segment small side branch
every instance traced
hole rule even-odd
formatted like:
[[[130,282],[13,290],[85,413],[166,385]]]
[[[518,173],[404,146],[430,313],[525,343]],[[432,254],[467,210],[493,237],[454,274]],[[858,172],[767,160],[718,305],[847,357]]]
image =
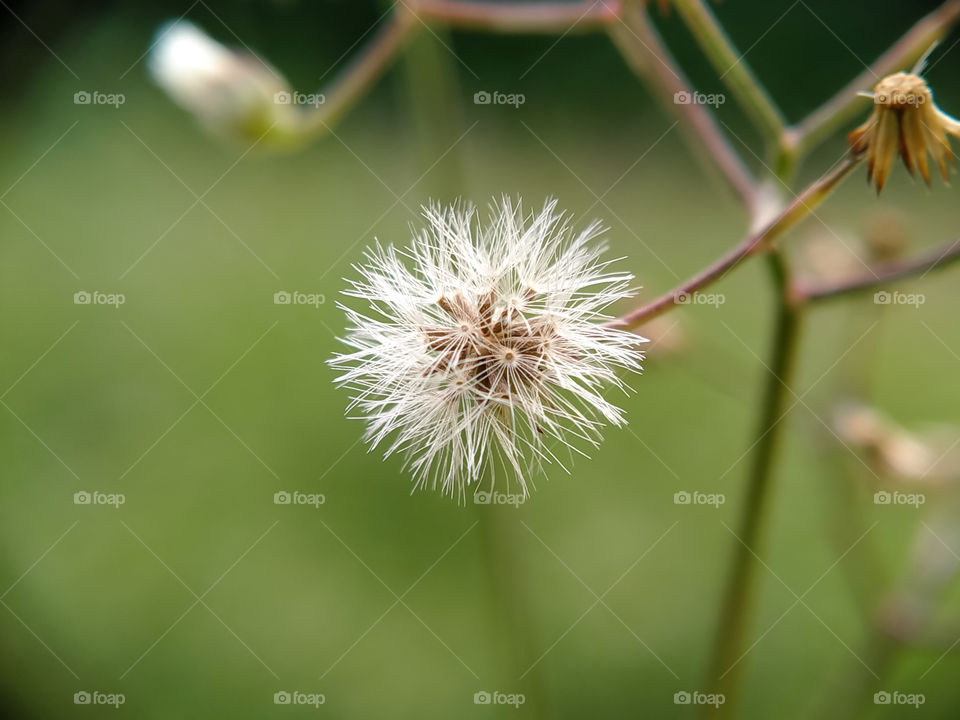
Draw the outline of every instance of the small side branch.
[[[317,135],[327,132],[363,97],[397,57],[399,51],[421,24],[411,12],[399,9],[393,12],[388,22],[369,42],[359,54],[336,78],[325,92],[325,103],[303,117],[303,131],[306,136]]]
[[[883,264],[875,267],[873,273],[831,282],[799,281],[795,284],[792,294],[795,303],[814,303],[863,291],[881,288],[893,281],[919,275],[923,277],[932,272],[940,270],[952,263],[960,260],[960,238],[945,247],[939,247],[916,258]]]
[[[782,115],[747,63],[743,54],[735,48],[709,8],[700,0],[674,0],[674,4],[722,80],[737,99],[747,114],[772,145],[777,144],[784,129],[785,123]]]
[[[695,152],[704,151],[753,217],[759,210],[760,199],[755,180],[718,126],[712,115],[701,105],[690,102],[679,102],[677,98],[690,98],[689,83],[647,18],[642,5],[632,2],[624,5],[620,21],[609,25],[609,34],[630,68],[647,84],[653,87],[654,93],[680,121],[685,130],[698,141]],[[666,105],[672,99],[674,104]]]
[[[850,155],[843,162],[807,188],[775,218],[759,231],[746,237],[736,246],[709,266],[666,294],[606,324],[610,327],[628,330],[634,329],[678,304],[678,300],[722,278],[747,257],[769,248],[769,244],[801,220],[813,212],[860,162],[862,158]]]
[[[621,11],[622,0],[587,0],[583,2],[502,3],[467,0],[407,0],[407,5],[424,21],[435,21],[449,26],[501,33],[555,33],[573,30],[592,31],[616,21]]]

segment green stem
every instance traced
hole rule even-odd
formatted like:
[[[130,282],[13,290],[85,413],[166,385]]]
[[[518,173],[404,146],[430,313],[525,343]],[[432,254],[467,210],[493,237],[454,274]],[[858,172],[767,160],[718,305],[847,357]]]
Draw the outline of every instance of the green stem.
[[[874,480],[872,472],[851,457],[849,448],[826,427],[821,427],[818,436],[822,443],[823,491],[825,498],[823,513],[831,531],[837,556],[843,555],[856,543],[858,552],[848,554],[840,569],[845,573],[853,596],[863,617],[873,617],[877,600],[889,585],[885,567],[873,537],[862,501],[863,488],[869,488]],[[863,335],[863,326],[881,325],[886,307],[876,304],[868,295],[860,295],[844,309],[844,338],[861,337],[839,365],[840,380],[829,394],[829,406],[823,408],[822,417],[831,418],[836,410],[837,400],[866,399],[873,394],[873,377],[882,335],[879,329]],[[796,282],[794,296],[799,303],[803,301]]]
[[[531,633],[531,614],[523,591],[523,573],[517,562],[517,547],[522,546],[516,535],[516,522],[505,522],[504,513],[512,510],[477,505],[488,576],[493,589],[495,620],[498,631],[497,636],[505,639],[505,651],[508,655],[508,672],[501,678],[510,688],[519,676],[524,678],[523,693],[527,696],[520,716],[533,719],[551,717],[544,680],[539,667],[535,667],[524,676],[530,662],[540,652]]]
[[[711,669],[711,692],[724,694],[726,701],[712,717],[734,717],[736,711],[743,667],[744,636],[756,596],[756,572],[768,515],[771,485],[777,450],[780,444],[795,363],[800,321],[799,308],[790,299],[790,273],[782,255],[776,251],[767,255],[776,290],[776,326],[769,372],[764,389],[762,410],[748,480],[747,494],[737,532],[738,541],[721,610]]]
[[[823,709],[826,716],[850,718],[870,717],[870,710],[875,707],[872,701],[873,696],[877,689],[883,687],[903,646],[895,640],[875,630],[871,630],[862,647],[857,650],[858,659],[849,661],[849,670],[839,673],[839,686],[837,691],[828,697]],[[880,679],[864,669],[863,663],[873,670]]]
[[[714,118],[701,104],[677,102],[679,96],[690,97],[689,83],[647,18],[645,10],[634,0],[624,3],[620,22],[609,25],[609,35],[629,66],[653,91],[654,97],[676,116],[691,143],[695,156],[699,159],[705,155],[724,178],[753,217],[758,211],[759,192],[751,173],[720,130]]]
[[[744,55],[735,48],[711,11],[702,0],[674,0],[674,4],[690,30],[725,84],[772,146],[777,144],[785,126],[783,116],[746,62]]]
[[[887,684],[903,652],[909,649],[916,650],[929,638],[930,625],[941,613],[956,582],[960,562],[954,552],[941,544],[943,535],[951,536],[956,528],[956,507],[948,506],[918,529],[913,550],[905,571],[892,586],[887,585],[866,616],[870,621],[863,649],[858,651],[856,661],[850,660],[848,671],[839,675],[836,696],[828,699],[830,716],[843,717],[866,716],[871,708],[873,693]],[[955,635],[952,631],[943,645],[952,650]]]
[[[432,167],[431,173],[421,181],[420,191],[429,197],[448,202],[463,194],[467,188],[462,169],[462,159],[457,140],[467,130],[460,109],[463,92],[458,79],[453,57],[447,49],[450,41],[450,31],[444,27],[437,27],[430,33],[420,33],[408,42],[398,69],[403,82],[401,102],[408,108],[412,127],[413,145],[423,167]]]

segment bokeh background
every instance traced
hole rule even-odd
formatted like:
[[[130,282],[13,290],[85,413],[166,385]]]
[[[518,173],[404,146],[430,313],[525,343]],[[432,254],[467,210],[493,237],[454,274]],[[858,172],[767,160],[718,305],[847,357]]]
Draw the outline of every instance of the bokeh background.
[[[0,206],[0,708],[7,717],[267,718],[688,717],[673,693],[701,689],[743,488],[771,323],[770,290],[761,262],[744,267],[718,285],[724,304],[677,309],[655,327],[645,373],[623,401],[630,427],[611,431],[595,456],[537,478],[534,497],[518,508],[458,504],[431,492],[413,494],[400,460],[367,452],[326,361],[344,322],[334,302],[362,248],[373,241],[404,243],[422,202],[463,197],[482,205],[501,193],[522,195],[533,206],[552,195],[582,223],[599,216],[609,227],[608,243],[653,298],[739,240],[745,219],[718,179],[709,174],[603,34],[504,37],[462,32],[422,32],[382,81],[329,136],[294,155],[273,156],[212,140],[150,81],[143,56],[159,23],[184,15],[223,42],[259,51],[305,93],[320,89],[387,7],[373,2],[3,3]],[[878,308],[867,297],[817,309],[806,322],[796,393],[778,469],[757,607],[748,632],[743,717],[855,716],[955,718],[960,707],[959,654],[947,651],[960,635],[957,587],[944,581],[935,602],[914,601],[926,639],[874,663],[873,611],[916,572],[915,541],[938,530],[928,560],[949,569],[960,549],[951,485],[930,489],[922,509],[874,506],[875,477],[828,431],[837,401],[852,395],[877,405],[903,426],[960,425],[960,334],[956,275],[948,271],[896,289],[925,293],[925,305]],[[714,9],[792,121],[817,106],[937,3],[726,0]],[[883,212],[913,250],[955,239],[957,190],[914,183],[898,167],[880,200],[865,184],[863,169],[787,240],[795,254],[861,252],[858,237]],[[724,92],[674,13],[656,22],[702,92]],[[942,109],[960,112],[955,32],[938,50],[929,78]],[[757,139],[731,100],[718,111],[751,166],[762,172]],[[812,179],[844,152],[841,132],[803,164],[797,183]],[[873,706],[873,691],[923,692],[921,709]],[[522,108],[473,105],[478,89],[525,93]],[[720,508],[674,505],[674,493],[695,490],[726,495]],[[124,294],[122,307],[74,305],[73,294],[82,290]],[[274,692],[323,693],[321,708],[275,706]],[[74,105],[79,90],[124,93],[121,107]],[[124,694],[121,708],[74,705],[79,691]],[[480,691],[525,694],[522,708],[475,705]],[[122,507],[75,505],[79,490],[124,494]],[[320,507],[275,505],[276,491],[323,493]],[[320,307],[274,305],[280,290],[324,294]],[[845,705],[858,690],[867,703]]]

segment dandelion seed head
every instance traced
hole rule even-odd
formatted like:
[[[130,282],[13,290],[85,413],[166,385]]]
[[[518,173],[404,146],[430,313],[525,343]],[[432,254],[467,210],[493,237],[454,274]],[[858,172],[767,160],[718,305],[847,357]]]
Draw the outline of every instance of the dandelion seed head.
[[[344,307],[350,324],[344,341],[350,350],[335,356],[329,363],[341,372],[338,383],[354,391],[350,407],[367,423],[367,439],[372,447],[383,445],[387,455],[402,451],[414,478],[414,488],[432,487],[464,501],[467,489],[503,473],[508,487],[515,483],[524,497],[544,462],[561,462],[555,451],[582,453],[582,445],[597,445],[603,424],[623,425],[623,412],[601,395],[607,385],[627,390],[617,371],[640,371],[642,337],[603,326],[610,305],[631,295],[632,274],[615,271],[601,257],[603,247],[593,242],[602,229],[595,222],[577,234],[551,200],[538,213],[525,214],[520,203],[504,198],[490,208],[489,221],[481,225],[472,206],[424,207],[427,224],[404,250],[378,245],[368,251],[344,294],[368,303],[363,312]]]

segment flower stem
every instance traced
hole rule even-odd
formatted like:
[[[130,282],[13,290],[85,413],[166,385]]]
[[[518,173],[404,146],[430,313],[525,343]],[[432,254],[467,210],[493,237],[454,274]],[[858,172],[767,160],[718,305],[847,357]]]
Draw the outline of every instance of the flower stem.
[[[433,168],[421,182],[420,191],[430,197],[450,202],[466,191],[467,185],[463,174],[462,159],[457,140],[467,132],[468,128],[459,109],[463,91],[454,65],[455,61],[447,49],[450,39],[450,30],[439,26],[428,33],[419,33],[407,43],[398,68],[398,74],[403,85],[402,102],[408,108],[412,139],[410,143],[422,166]]]
[[[668,293],[620,317],[605,324],[610,327],[628,330],[633,329],[675,306],[678,298],[688,295],[721,279],[747,257],[769,248],[774,240],[808,215],[827,198],[840,183],[859,163],[862,159],[851,155],[847,157],[832,170],[809,186],[771,221],[758,231],[749,235],[727,253]]]
[[[928,273],[939,270],[960,259],[960,239],[944,247],[938,247],[913,259],[882,264],[871,269],[871,273],[827,283],[810,281],[795,283],[794,296],[798,302],[809,303],[818,302],[866,290],[878,288],[892,281],[916,275],[926,276]]]
[[[376,34],[347,68],[341,72],[325,92],[325,103],[303,116],[302,131],[304,138],[321,135],[329,131],[368,91],[392,63],[405,43],[421,25],[416,16],[407,10],[399,9],[392,12],[387,24]]]
[[[700,0],[674,0],[674,5],[719,75],[752,120],[772,145],[778,143],[785,126],[783,116],[746,62],[744,55],[735,48],[709,8]]]
[[[678,102],[676,98],[690,96],[689,83],[657,33],[648,21],[645,10],[636,0],[624,2],[621,12],[621,21],[612,24],[607,28],[612,40],[633,72],[654,90],[654,95],[671,112],[676,115],[689,136],[694,140],[694,151],[699,159],[704,149],[714,165],[752,216],[757,213],[760,199],[756,183],[750,172],[721,131],[711,114],[701,105],[690,102]]]
[[[620,10],[621,0],[570,2],[528,2],[512,3],[478,2],[467,0],[408,0],[408,4],[418,16],[427,21],[435,21],[449,25],[490,32],[513,33],[529,32],[544,33],[557,33],[574,30],[594,30],[616,21]]]
[[[484,553],[493,594],[495,619],[499,630],[497,636],[505,639],[509,667],[500,681],[513,684],[519,676],[525,679],[523,691],[526,697],[521,716],[535,720],[551,717],[544,680],[538,667],[531,669],[524,675],[531,658],[539,654],[532,633],[531,615],[527,597],[524,591],[524,574],[518,563],[517,549],[521,544],[516,536],[517,522],[507,522],[502,508],[477,506]]]
[[[410,0],[398,4],[386,24],[358,54],[354,61],[324,90],[325,102],[314,110],[304,114],[296,128],[296,138],[298,145],[325,134],[365,95],[391,64],[410,37],[427,23],[435,22],[451,27],[464,27],[484,31],[510,33],[533,32],[553,33],[577,30],[594,31],[618,20],[621,6],[620,0],[595,1],[576,3],[523,3],[510,5],[484,2],[445,0]]]
[[[738,541],[721,610],[711,669],[711,692],[724,694],[726,702],[720,706],[719,717],[735,716],[743,664],[744,634],[756,594],[756,572],[760,548],[763,540],[776,454],[782,434],[783,420],[788,411],[787,405],[796,357],[800,322],[800,307],[790,300],[790,272],[781,253],[776,251],[768,255],[771,273],[777,291],[775,333],[769,371],[763,395],[761,416],[749,474],[747,495],[737,533]]]

